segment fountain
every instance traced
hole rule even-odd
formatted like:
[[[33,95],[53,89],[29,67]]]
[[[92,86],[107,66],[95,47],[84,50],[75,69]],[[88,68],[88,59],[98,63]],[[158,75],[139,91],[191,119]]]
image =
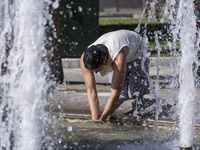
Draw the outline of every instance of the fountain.
[[[179,40],[181,47],[180,46],[181,52],[180,73],[180,82],[179,103],[179,115],[180,121],[179,125],[180,139],[180,145],[181,149],[192,149],[193,141],[195,130],[195,114],[194,116],[196,102],[195,98],[196,94],[195,83],[194,84],[195,79],[195,77],[194,79],[195,74],[193,70],[195,59],[195,55],[198,53],[195,53],[195,46],[197,29],[196,28],[196,17],[194,14],[194,4],[190,1],[185,1],[181,0],[179,4],[179,8],[176,21],[175,34],[176,32],[174,39],[177,40],[178,35],[180,38]]]
[[[45,47],[46,40],[45,26],[48,20],[52,25],[52,16],[48,12],[49,4],[54,8],[58,7],[58,0],[53,3],[49,0],[21,0],[20,2],[15,0],[2,0],[0,4],[0,61],[1,65],[0,70],[0,127],[0,149],[5,150],[12,149],[16,150],[27,149],[39,150],[40,149],[52,149],[56,147],[59,149],[65,149],[80,145],[76,140],[81,137],[86,138],[88,133],[90,135],[102,136],[98,137],[103,140],[110,138],[109,131],[117,133],[121,135],[125,134],[126,143],[121,143],[116,146],[116,142],[104,144],[111,149],[115,148],[122,149],[176,149],[180,147],[180,149],[192,149],[195,133],[195,107],[196,103],[195,98],[196,94],[194,68],[194,63],[197,59],[194,52],[196,52],[195,46],[196,38],[196,26],[193,3],[188,0],[180,0],[178,12],[176,19],[174,19],[174,9],[170,9],[170,15],[168,16],[171,22],[171,32],[173,36],[173,43],[167,43],[171,45],[171,50],[176,48],[177,40],[180,44],[181,55],[180,72],[180,91],[178,96],[179,132],[179,137],[178,141],[175,132],[166,132],[161,143],[159,134],[164,134],[158,126],[159,115],[163,112],[161,106],[162,100],[160,95],[159,82],[159,73],[160,57],[157,58],[158,65],[156,77],[155,91],[151,82],[152,92],[156,101],[155,124],[155,128],[146,128],[146,121],[139,127],[131,128],[117,127],[121,131],[114,131],[115,127],[111,128],[107,125],[96,124],[92,122],[88,122],[79,127],[80,124],[62,122],[61,124],[49,127],[52,122],[51,117],[45,110],[46,105],[49,103],[46,97],[48,89],[53,83],[46,80],[50,69],[47,63],[47,51]],[[95,136],[92,136],[92,141],[89,136],[84,142],[82,146],[92,148],[94,141],[96,148],[101,147],[102,143],[94,140]],[[155,32],[155,41],[158,51],[159,57],[161,49],[159,43],[160,32]],[[82,128],[90,127],[84,135],[84,131],[77,131],[73,128]],[[66,94],[73,104],[76,98],[72,99],[74,93]],[[175,1],[168,0],[167,3],[175,7]],[[151,9],[158,2],[155,0],[151,4]],[[99,128],[96,135],[92,128]],[[149,22],[152,17],[150,10],[149,12]],[[83,98],[83,95],[78,95],[79,100]],[[174,130],[173,125],[167,129]],[[128,138],[133,138],[134,142],[127,139]],[[55,106],[60,110],[61,105]],[[67,142],[74,138],[74,142]],[[146,37],[144,42],[149,43]],[[172,89],[175,88],[176,85],[172,85]],[[122,137],[116,137],[118,141]],[[48,132],[53,132],[50,136]],[[138,26],[137,31],[141,28]],[[150,140],[146,140],[147,136]],[[89,145],[85,144],[89,141]],[[61,130],[66,127],[64,131]]]
[[[0,60],[1,64],[0,71],[1,76],[0,79],[0,89],[1,93],[0,104],[0,149],[6,150],[11,149],[19,150],[26,149],[39,150],[43,143],[45,132],[45,126],[47,125],[48,115],[45,111],[45,107],[47,103],[46,98],[46,93],[50,83],[47,83],[46,78],[46,74],[49,69],[45,59],[46,55],[45,43],[45,24],[47,20],[43,17],[47,14],[44,10],[45,3],[49,1],[33,0],[28,1],[24,0],[18,1],[4,0],[0,4],[0,49],[1,53]]]
[[[179,126],[180,145],[180,149],[192,149],[193,141],[195,133],[195,110],[196,102],[195,98],[196,96],[195,79],[196,75],[195,71],[198,69],[194,69],[194,62],[198,65],[197,58],[197,43],[199,43],[197,39],[196,17],[194,13],[194,6],[193,2],[185,0],[180,0],[178,4],[178,10],[175,7],[175,1],[168,0],[166,3],[170,8],[169,12],[171,14],[167,16],[171,22],[171,32],[173,36],[173,42],[169,45],[174,45],[174,49],[176,49],[176,43],[179,42],[180,44],[181,57],[180,66],[180,74],[179,78],[180,85],[180,89],[178,97],[179,101],[178,102]],[[157,100],[157,113],[155,119],[158,120],[159,113],[161,113],[159,104],[162,99],[159,96],[159,91],[158,84],[156,81],[155,86],[155,92],[152,87],[151,89],[154,94],[154,96]],[[159,70],[160,60],[159,62],[161,48],[159,44],[157,32],[155,32],[155,42],[158,48],[158,59],[157,67],[158,65],[157,74],[159,76]],[[155,3],[159,3],[156,1],[152,1],[151,6],[154,7]],[[175,11],[178,12],[176,18],[174,18]],[[171,56],[177,56],[176,52]],[[150,12],[149,15],[151,19],[151,12]]]

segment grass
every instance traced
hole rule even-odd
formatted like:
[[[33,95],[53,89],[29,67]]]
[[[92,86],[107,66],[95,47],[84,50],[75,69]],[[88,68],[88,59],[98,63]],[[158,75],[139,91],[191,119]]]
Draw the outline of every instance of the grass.
[[[169,46],[168,47],[168,42],[162,41],[160,41],[159,44],[160,44],[160,48],[161,50],[170,51],[171,50]],[[154,42],[150,42],[149,45],[149,49],[155,50],[158,49],[156,43]],[[176,49],[180,49],[180,45],[177,41],[176,45]],[[170,44],[172,44],[171,42]]]
[[[159,46],[161,47],[159,47],[161,51],[160,54],[161,57],[171,57],[174,50],[170,49],[170,47],[169,47],[167,42],[163,41],[162,41],[158,43],[161,45]],[[156,57],[157,55],[157,48],[158,50],[156,43],[154,42],[150,42],[149,44],[149,48],[151,53],[151,57]],[[178,51],[180,49],[180,45],[177,41],[177,46],[176,50]],[[178,55],[179,55],[177,51],[176,53]]]
[[[116,25],[131,24],[138,24],[139,22],[139,18],[127,18],[129,17],[125,18],[127,17],[118,18],[114,17],[116,18],[112,17],[114,18],[110,17],[112,18],[101,18],[100,16],[99,21],[99,25],[105,26],[108,25]],[[145,24],[148,20],[148,18],[143,18],[141,21],[142,24]],[[150,23],[157,24],[161,22],[159,21],[155,21],[151,19],[149,23],[152,24]],[[161,19],[158,20],[161,20],[162,19],[163,21],[162,17]]]

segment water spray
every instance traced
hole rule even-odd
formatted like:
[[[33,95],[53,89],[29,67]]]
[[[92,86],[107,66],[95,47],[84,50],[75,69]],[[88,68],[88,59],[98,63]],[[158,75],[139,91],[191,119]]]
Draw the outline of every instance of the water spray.
[[[191,149],[192,145],[193,145],[193,141],[195,130],[195,117],[194,113],[196,102],[195,100],[196,92],[194,80],[194,71],[193,71],[195,59],[195,55],[196,55],[194,47],[195,47],[196,35],[197,30],[196,27],[196,17],[194,14],[194,6],[191,0],[180,0],[179,5],[178,13],[177,15],[176,22],[175,33],[178,33],[177,37],[180,37],[179,43],[180,43],[181,56],[180,69],[180,74],[179,78],[180,82],[180,90],[178,98],[179,98],[179,121],[180,145],[180,149]]]

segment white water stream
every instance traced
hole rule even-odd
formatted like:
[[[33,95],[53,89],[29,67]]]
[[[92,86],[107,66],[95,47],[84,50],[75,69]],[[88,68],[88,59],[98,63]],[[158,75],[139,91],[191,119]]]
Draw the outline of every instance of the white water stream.
[[[194,134],[195,130],[195,114],[194,116],[195,108],[195,102],[196,90],[194,82],[194,74],[195,74],[193,70],[194,66],[193,64],[195,60],[196,56],[195,57],[196,53],[194,47],[195,47],[196,37],[196,17],[194,14],[194,5],[192,1],[190,0],[180,0],[178,12],[177,16],[176,33],[180,32],[179,33],[180,39],[181,58],[180,67],[180,83],[179,104],[179,111],[180,121],[179,125],[180,131],[180,147],[191,147],[193,143]]]
[[[49,85],[46,80],[45,69],[47,72],[48,67],[43,60],[46,55],[45,42],[45,28],[44,26],[46,22],[44,11],[44,0],[23,0],[17,1],[5,0],[1,0],[0,5],[0,51],[1,55],[0,58],[1,66],[3,63],[6,70],[4,70],[0,66],[0,73],[2,74],[0,78],[1,95],[0,104],[0,149],[10,149],[11,147],[15,150],[40,150],[42,143],[42,138],[45,134],[45,123],[47,119],[47,114],[44,109],[46,105],[46,92]]]

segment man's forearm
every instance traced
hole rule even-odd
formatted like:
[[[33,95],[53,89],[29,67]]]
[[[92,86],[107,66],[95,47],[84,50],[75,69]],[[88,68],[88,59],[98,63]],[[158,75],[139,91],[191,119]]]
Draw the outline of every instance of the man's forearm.
[[[99,120],[99,103],[98,98],[96,93],[91,93],[89,92],[87,93],[88,97],[88,101],[92,117],[92,120],[97,120],[95,121]]]
[[[105,121],[107,117],[111,114],[115,107],[118,101],[119,97],[117,96],[118,97],[113,97],[115,98],[111,97],[109,98],[107,102],[103,112],[99,120]]]

